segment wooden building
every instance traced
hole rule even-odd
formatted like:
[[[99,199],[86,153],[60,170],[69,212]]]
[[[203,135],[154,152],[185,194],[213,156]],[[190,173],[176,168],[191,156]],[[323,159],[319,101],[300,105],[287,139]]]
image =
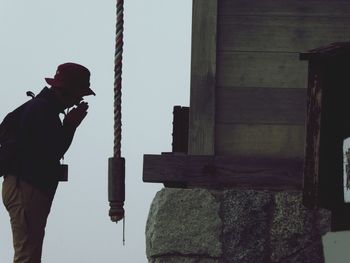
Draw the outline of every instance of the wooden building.
[[[274,0],[193,0],[191,84],[188,138],[188,152],[181,154],[176,153],[155,155],[145,155],[143,179],[147,182],[161,182],[169,186],[248,187],[256,189],[302,189],[303,181],[302,176],[306,134],[306,109],[308,78],[308,62],[299,60],[300,53],[336,42],[350,41],[350,1],[316,0],[311,1],[295,0],[278,1]]]

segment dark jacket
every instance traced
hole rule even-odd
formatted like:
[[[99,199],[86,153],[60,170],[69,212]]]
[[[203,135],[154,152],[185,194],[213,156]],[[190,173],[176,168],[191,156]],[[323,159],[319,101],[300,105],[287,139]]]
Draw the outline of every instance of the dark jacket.
[[[53,198],[56,190],[59,179],[59,174],[60,160],[69,147],[72,141],[75,129],[62,124],[59,114],[63,113],[64,107],[56,97],[51,89],[45,87],[35,98],[27,103],[25,107],[20,121],[19,146],[19,163],[17,176],[22,180],[26,181]]]

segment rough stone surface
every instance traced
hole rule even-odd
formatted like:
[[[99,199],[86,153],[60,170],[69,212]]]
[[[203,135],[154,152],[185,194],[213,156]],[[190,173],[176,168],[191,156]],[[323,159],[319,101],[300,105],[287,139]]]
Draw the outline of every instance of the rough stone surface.
[[[268,244],[269,234],[269,223],[273,206],[273,199],[271,194],[266,191],[258,191],[248,190],[244,191],[240,190],[228,190],[223,192],[221,213],[223,220],[223,242],[225,262],[233,263],[256,262],[254,263],[265,262],[269,257],[269,248]]]
[[[330,210],[322,209],[318,210],[317,211],[317,219],[316,217],[317,222],[316,226],[318,229],[318,231],[320,234],[322,236],[331,231],[331,219],[332,215]]]
[[[290,255],[287,257],[279,260],[278,263],[324,263],[325,261],[324,262],[323,246],[321,241],[319,241],[314,243],[310,246],[306,247],[292,255]]]
[[[176,256],[166,256],[157,258],[151,260],[150,263],[192,263],[219,263],[219,260],[217,259],[200,258],[194,257]]]
[[[330,212],[326,210],[308,210],[301,203],[302,193],[297,191],[263,191],[238,189],[232,190],[219,190],[189,189],[185,190],[177,189],[164,189],[158,192],[151,206],[146,229],[146,242],[147,254],[150,263],[265,263],[324,263],[323,249],[321,236],[330,231]]]
[[[177,254],[180,255],[194,255],[212,258],[220,257],[222,253],[220,238],[222,226],[221,220],[219,214],[220,203],[208,190],[200,189],[186,190],[188,189],[172,189],[166,188],[158,192],[152,203],[146,228],[146,252],[148,257],[160,256]],[[174,262],[172,261],[157,261],[160,262]]]
[[[321,241],[321,228],[325,228],[325,223],[322,219],[322,227],[320,224],[320,213],[316,210],[310,210],[305,208],[302,204],[302,196],[301,192],[280,192],[275,194],[275,209],[272,220],[271,231],[271,256],[272,262],[279,262],[283,260],[291,260],[294,258],[299,258],[303,255],[312,253],[314,255],[310,257],[316,260],[309,262],[323,262],[323,249]],[[322,260],[317,260],[319,254]],[[306,254],[305,251],[309,251]]]

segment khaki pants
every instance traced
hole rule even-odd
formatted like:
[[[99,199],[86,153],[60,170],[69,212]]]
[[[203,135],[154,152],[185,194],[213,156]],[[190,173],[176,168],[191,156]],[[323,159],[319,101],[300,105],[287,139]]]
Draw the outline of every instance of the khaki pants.
[[[16,183],[16,177],[12,176],[5,176],[2,189],[2,194],[3,202],[9,214],[11,223],[13,239],[14,253],[14,263],[41,263],[41,258],[43,241],[47,219],[51,208],[52,200],[26,182],[19,181],[18,187]]]

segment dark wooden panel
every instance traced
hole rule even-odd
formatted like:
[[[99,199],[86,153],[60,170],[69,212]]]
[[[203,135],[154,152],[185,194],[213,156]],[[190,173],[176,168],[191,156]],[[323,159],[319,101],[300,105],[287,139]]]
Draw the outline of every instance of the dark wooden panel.
[[[276,125],[250,124],[223,124],[217,123],[216,128],[216,153],[219,155],[224,155],[248,157],[253,156],[283,158],[304,158],[305,130],[305,125]]]
[[[191,73],[190,115],[189,128],[189,153],[194,154],[214,154],[214,141],[215,119],[215,88],[216,66],[216,50],[217,16],[217,0],[193,0],[193,7],[192,32],[192,50]]]
[[[261,87],[284,88],[307,88],[307,62],[299,60],[299,53],[263,52],[218,52],[217,65],[217,85],[225,87]]]
[[[231,187],[247,187],[253,189],[301,189],[302,177],[302,159],[292,159],[244,158],[238,158],[218,156],[173,155],[144,155],[143,181],[147,182],[170,183],[185,183],[194,186]]]
[[[307,113],[306,134],[305,157],[304,181],[303,204],[309,208],[316,208],[320,202],[318,194],[319,188],[319,171],[320,161],[319,163],[320,155],[320,137],[321,119],[322,99],[325,73],[324,75],[324,65],[313,64],[310,68],[309,76],[309,80],[307,92],[308,101],[307,102]]]
[[[249,15],[274,15],[293,16],[302,14],[310,16],[350,16],[350,2],[343,0],[310,0],[292,0],[288,1],[274,0],[221,0],[219,2],[219,14],[222,15],[242,14]]]
[[[294,16],[221,16],[218,20],[218,50],[223,51],[274,51],[303,52],[321,46],[328,44],[331,42],[348,41],[350,38],[350,16],[345,18],[341,17],[316,17]]]
[[[172,152],[177,152],[188,153],[188,140],[189,118],[189,107],[174,106],[173,113],[173,117],[172,148]]]
[[[216,116],[216,123],[237,123],[286,124],[297,124],[304,125],[306,116],[306,89],[297,89],[285,88],[281,89],[275,88],[219,88],[217,89]]]

